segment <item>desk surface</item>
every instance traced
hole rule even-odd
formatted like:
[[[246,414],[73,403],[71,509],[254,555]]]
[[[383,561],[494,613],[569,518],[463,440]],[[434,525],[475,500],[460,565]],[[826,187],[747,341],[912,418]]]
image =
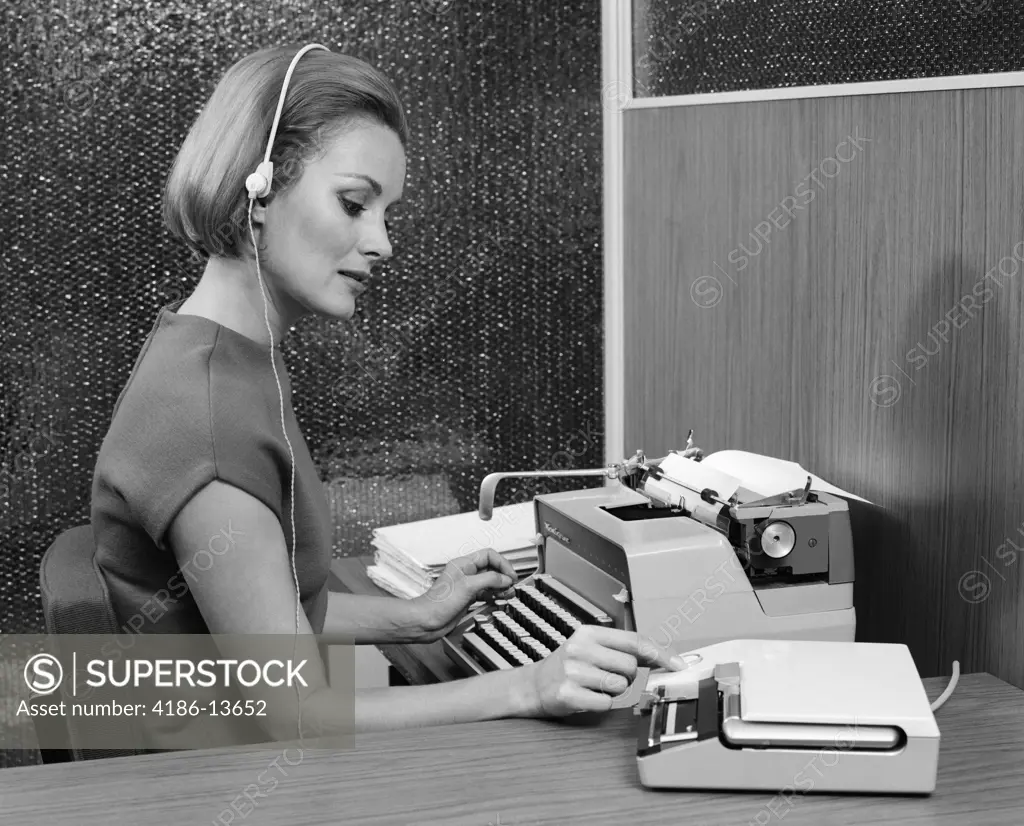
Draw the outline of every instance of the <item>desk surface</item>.
[[[937,791],[931,797],[805,796],[784,804],[781,798],[767,793],[728,794],[651,791],[639,785],[635,755],[635,717],[623,710],[584,724],[516,719],[359,736],[353,749],[338,752],[252,751],[227,754],[216,750],[0,770],[0,806],[4,823],[61,826],[221,824],[310,826],[408,824],[431,826],[533,826],[541,824],[680,826],[769,824],[791,826],[925,824],[1002,824],[1019,826],[1024,818],[1024,693],[989,675],[967,675],[937,715],[942,735]],[[946,687],[943,678],[924,681],[932,700]],[[239,807],[231,821],[232,801]],[[247,789],[255,806],[243,796]]]

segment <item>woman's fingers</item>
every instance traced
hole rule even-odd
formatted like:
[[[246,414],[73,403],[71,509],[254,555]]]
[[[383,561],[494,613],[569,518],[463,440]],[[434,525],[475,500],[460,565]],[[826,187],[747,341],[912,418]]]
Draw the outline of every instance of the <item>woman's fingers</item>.
[[[682,658],[659,646],[649,639],[636,633],[598,626],[585,626],[574,634],[573,639],[579,636],[581,642],[595,643],[606,648],[632,655],[640,663],[653,667],[659,667],[674,671],[683,670],[687,667]]]
[[[514,583],[518,578],[514,568],[510,562],[493,549],[485,548],[468,555],[452,560],[465,575],[472,575],[482,571],[494,570],[511,578]]]
[[[606,671],[580,657],[572,658],[564,648],[559,653],[547,658],[538,664],[533,676],[541,709],[550,714],[560,716],[586,711],[606,712],[612,708],[614,700],[628,690],[633,681],[622,675]],[[592,649],[583,655],[593,654]]]
[[[569,661],[566,667],[566,675],[577,685],[583,688],[612,696],[616,696],[627,690],[633,680],[618,673],[612,673],[587,662]]]
[[[597,644],[575,643],[573,637],[566,644],[566,652],[569,657],[580,659],[603,671],[621,675],[630,680],[635,676],[638,664],[637,656],[626,651],[616,650]]]
[[[503,591],[511,586],[513,581],[508,575],[492,570],[488,570],[481,573],[472,575],[467,577],[467,584],[472,594],[480,595],[482,592],[491,591]]]
[[[569,683],[563,688],[561,701],[567,708],[567,713],[592,712],[604,712],[610,710],[613,697],[599,691],[591,690],[574,683]]]

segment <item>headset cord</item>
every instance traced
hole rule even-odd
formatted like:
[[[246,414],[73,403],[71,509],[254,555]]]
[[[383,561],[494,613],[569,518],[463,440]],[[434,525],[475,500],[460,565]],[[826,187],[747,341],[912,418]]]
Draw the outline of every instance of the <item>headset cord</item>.
[[[297,540],[295,520],[295,457],[286,427],[282,389],[274,356],[274,338],[269,319],[268,304],[260,267],[258,248],[251,218],[253,200],[250,198],[248,205],[248,226],[256,260],[257,276],[263,301],[265,322],[270,340],[270,349],[271,363],[279,396],[282,431],[288,448],[291,466],[290,495],[289,499],[290,509],[292,546],[291,563],[296,596],[295,619],[295,630],[293,640],[292,660],[294,661],[299,630],[299,621],[301,602],[301,595],[297,578],[296,555]],[[299,741],[303,741],[302,728],[302,702],[298,679],[296,682],[296,693],[298,709],[297,730]]]

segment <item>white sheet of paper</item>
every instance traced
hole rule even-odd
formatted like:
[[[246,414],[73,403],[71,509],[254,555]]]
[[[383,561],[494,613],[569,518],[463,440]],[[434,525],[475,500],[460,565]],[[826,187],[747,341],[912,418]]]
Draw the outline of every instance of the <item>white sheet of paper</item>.
[[[699,464],[739,478],[741,486],[763,497],[773,496],[785,492],[803,488],[806,484],[807,476],[811,477],[812,489],[866,502],[864,498],[838,488],[804,469],[796,463],[745,451],[726,450],[707,455]]]
[[[407,599],[415,598],[426,592],[430,586],[414,582],[389,567],[378,565],[367,566],[367,573],[370,579],[379,587],[395,596]]]
[[[681,483],[691,490],[699,493],[706,489],[716,491],[720,500],[727,502],[741,485],[741,480],[726,470],[710,465],[705,461],[698,462],[677,454],[669,454],[660,461],[660,467],[663,473],[672,480]]]

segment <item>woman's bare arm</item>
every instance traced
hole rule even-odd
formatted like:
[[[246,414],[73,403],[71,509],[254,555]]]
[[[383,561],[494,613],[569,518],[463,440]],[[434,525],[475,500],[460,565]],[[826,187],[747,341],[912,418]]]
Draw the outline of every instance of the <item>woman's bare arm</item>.
[[[263,503],[243,491],[218,481],[205,487],[184,507],[170,528],[169,541],[181,566],[195,549],[204,547],[230,522],[234,544],[206,571],[194,573],[190,588],[211,634],[219,636],[222,656],[243,658],[256,635],[268,635],[266,646],[275,645],[274,658],[293,658],[296,663],[307,660],[300,674],[309,686],[301,687],[303,730],[327,737],[352,732],[490,719],[526,714],[529,692],[523,689],[521,670],[472,678],[441,686],[397,687],[352,693],[329,688],[315,638],[303,611],[299,610],[299,636],[295,639],[296,607],[294,582],[284,534],[276,516]],[[272,738],[286,740],[297,736],[296,690],[256,686],[242,690],[247,698],[267,700],[268,717],[261,721]],[[385,611],[370,612],[363,638],[378,634]],[[389,603],[387,599],[366,598],[368,602]]]
[[[317,643],[304,612],[299,610],[296,636],[296,595],[283,531],[272,511],[248,493],[216,481],[202,490],[184,507],[170,528],[170,542],[180,566],[188,559],[190,549],[206,547],[230,522],[235,540],[230,550],[215,558],[213,566],[192,578],[191,592],[223,656],[241,659],[253,653],[304,664],[301,673],[305,685],[300,686],[303,736],[331,737],[359,732],[515,717],[562,716],[580,711],[607,711],[616,695],[627,689],[640,663],[671,669],[685,668],[683,662],[632,632],[586,626],[580,629],[552,655],[531,665],[438,685],[388,688],[350,692],[328,686]],[[295,686],[277,688],[258,684],[241,690],[248,699],[267,701],[268,717],[256,719],[274,740],[293,740],[298,734],[299,703]]]
[[[428,630],[418,602],[395,597],[360,595],[348,593],[330,592],[322,637],[322,641],[329,644],[394,644],[423,642]]]

